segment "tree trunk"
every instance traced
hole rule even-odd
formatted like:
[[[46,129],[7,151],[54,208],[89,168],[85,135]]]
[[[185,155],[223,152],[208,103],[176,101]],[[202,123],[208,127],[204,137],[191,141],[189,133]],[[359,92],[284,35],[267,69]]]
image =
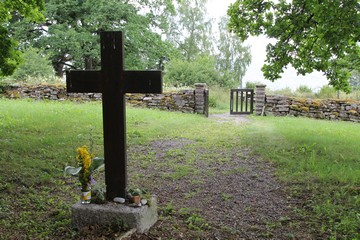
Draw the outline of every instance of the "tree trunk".
[[[86,57],[85,60],[85,70],[93,70],[94,68],[94,62],[93,58],[89,57]]]
[[[57,62],[53,63],[53,65],[56,75],[57,76],[61,78],[63,78],[64,72],[64,66],[63,62],[59,61],[61,62]]]

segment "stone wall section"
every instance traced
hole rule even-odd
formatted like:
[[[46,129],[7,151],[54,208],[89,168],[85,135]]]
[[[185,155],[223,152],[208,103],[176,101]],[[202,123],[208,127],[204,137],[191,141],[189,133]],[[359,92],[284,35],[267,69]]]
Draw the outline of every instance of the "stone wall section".
[[[163,110],[174,111],[178,111],[191,113],[195,113],[195,97],[194,90],[184,90],[176,92],[171,92],[160,94],[126,94],[126,98],[127,102],[134,106],[150,108],[154,108]]]
[[[206,101],[204,101],[204,95],[206,91],[206,84],[200,84],[199,86],[195,86],[195,90],[183,90],[175,92],[169,92],[161,94],[126,94],[125,98],[129,104],[140,107],[154,108],[171,111],[178,111],[192,113],[206,114],[207,110]],[[102,96],[101,93],[67,93],[65,85],[15,85],[11,86],[7,86],[0,89],[0,96],[11,99],[28,98],[39,100],[53,100],[62,101],[66,100],[81,101],[101,101]]]
[[[329,99],[325,100],[313,99],[306,99],[289,97],[278,95],[267,95],[265,105],[265,115],[270,116],[285,116],[289,115],[294,116],[302,116],[319,119],[340,120],[358,122],[360,122],[360,102],[351,100]]]
[[[264,113],[265,100],[266,98],[265,93],[265,89],[266,85],[256,85],[255,92],[255,114],[258,115],[263,115]]]

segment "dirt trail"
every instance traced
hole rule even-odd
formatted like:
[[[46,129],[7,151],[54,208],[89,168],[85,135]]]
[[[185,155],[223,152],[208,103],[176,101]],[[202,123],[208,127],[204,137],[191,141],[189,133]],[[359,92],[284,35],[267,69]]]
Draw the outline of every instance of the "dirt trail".
[[[217,119],[220,122],[233,122],[241,124],[250,122],[251,120],[248,115],[230,115],[229,113],[226,113],[222,114],[213,114],[209,115],[209,118],[213,119]]]
[[[252,154],[250,149],[235,147],[230,150],[206,149],[196,149],[197,157],[192,163],[180,164],[177,159],[188,159],[194,152],[193,141],[185,139],[156,140],[147,146],[128,150],[131,152],[145,154],[154,153],[159,162],[143,167],[134,162],[129,169],[144,169],[137,173],[143,176],[142,184],[159,197],[159,208],[160,218],[158,222],[147,234],[135,235],[130,239],[315,239],[303,226],[303,222],[295,216],[294,211],[297,201],[289,197],[285,191],[285,187],[274,177],[274,167],[269,163],[263,161]],[[252,120],[245,116],[232,116],[228,114],[210,115],[210,117],[225,122],[233,121],[240,124],[245,124]],[[185,172],[176,177],[174,173],[181,170]],[[180,156],[175,156],[168,153],[176,153]]]

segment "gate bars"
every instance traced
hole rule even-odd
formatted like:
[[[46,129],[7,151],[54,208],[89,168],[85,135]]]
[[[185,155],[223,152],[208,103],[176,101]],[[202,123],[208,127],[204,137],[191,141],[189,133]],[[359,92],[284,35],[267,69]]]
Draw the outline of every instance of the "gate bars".
[[[233,115],[248,114],[252,114],[254,109],[254,90],[252,89],[231,89],[230,102],[230,114]]]

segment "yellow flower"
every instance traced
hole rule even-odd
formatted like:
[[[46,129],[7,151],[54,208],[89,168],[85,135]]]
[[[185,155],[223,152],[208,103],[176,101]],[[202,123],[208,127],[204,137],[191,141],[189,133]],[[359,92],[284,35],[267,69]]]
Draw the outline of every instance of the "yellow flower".
[[[83,166],[85,169],[89,169],[91,165],[92,162],[91,159],[90,155],[86,155],[85,157],[84,155]]]
[[[88,151],[86,146],[85,145],[77,149],[77,156],[76,158],[79,164],[80,165],[85,169],[83,170],[89,169],[92,163],[92,158],[89,152]]]

